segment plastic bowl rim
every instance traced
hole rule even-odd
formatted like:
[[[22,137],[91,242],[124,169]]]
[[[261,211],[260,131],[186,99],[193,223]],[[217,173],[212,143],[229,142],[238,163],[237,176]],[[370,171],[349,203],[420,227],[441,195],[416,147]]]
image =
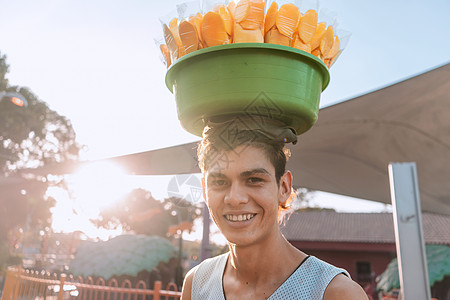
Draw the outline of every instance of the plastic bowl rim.
[[[179,59],[168,68],[166,73],[165,80],[166,85],[169,90],[173,93],[173,85],[169,83],[169,78],[174,70],[176,68],[185,62],[193,57],[201,55],[207,53],[235,49],[271,49],[279,51],[286,51],[304,56],[312,60],[319,66],[322,71],[324,81],[322,85],[322,91],[324,91],[328,85],[330,81],[330,76],[328,67],[317,57],[305,51],[294,48],[287,46],[280,45],[267,43],[236,43],[234,44],[229,44],[209,47],[197,50],[185,55]]]

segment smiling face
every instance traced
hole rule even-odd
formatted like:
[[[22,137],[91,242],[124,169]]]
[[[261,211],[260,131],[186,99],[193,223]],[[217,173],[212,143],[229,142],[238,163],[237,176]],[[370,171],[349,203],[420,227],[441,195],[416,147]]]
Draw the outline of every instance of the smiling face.
[[[290,197],[292,177],[288,171],[281,178],[279,184],[276,179],[274,167],[262,149],[249,146],[240,146],[233,151],[227,152],[227,166],[216,164],[206,170],[203,182],[203,192],[213,219],[221,231],[230,243],[243,246],[252,244],[279,233],[278,216],[279,204],[284,202]]]

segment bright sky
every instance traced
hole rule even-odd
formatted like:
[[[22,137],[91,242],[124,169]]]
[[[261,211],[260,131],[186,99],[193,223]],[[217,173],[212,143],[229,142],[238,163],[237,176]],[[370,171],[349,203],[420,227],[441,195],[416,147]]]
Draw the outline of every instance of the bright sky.
[[[161,28],[158,19],[174,9],[182,1],[104,0],[89,1],[85,0],[0,0],[0,52],[8,56],[10,83],[28,87],[54,110],[70,119],[76,131],[78,141],[87,147],[81,159],[95,159],[150,150],[195,141],[199,138],[184,131],[178,123],[174,98],[164,84],[165,68],[160,59],[159,52],[154,43],[154,38],[161,37]],[[450,12],[450,0],[384,0],[372,1],[350,0],[321,0],[320,7],[336,11],[339,27],[351,32],[352,36],[345,50],[331,70],[331,83],[321,97],[321,108],[382,87],[423,72],[450,61],[450,27],[448,23]],[[324,199],[335,204],[337,198],[326,195]],[[342,210],[351,205],[340,201]],[[166,178],[154,182],[168,182]],[[151,190],[156,196],[161,191]]]

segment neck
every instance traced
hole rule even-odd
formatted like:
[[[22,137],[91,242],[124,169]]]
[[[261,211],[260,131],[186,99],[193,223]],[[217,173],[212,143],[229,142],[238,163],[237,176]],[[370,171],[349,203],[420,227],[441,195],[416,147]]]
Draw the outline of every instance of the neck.
[[[230,258],[228,264],[229,271],[233,273],[241,282],[250,282],[257,284],[266,281],[272,281],[272,277],[277,277],[287,269],[297,265],[307,256],[289,243],[279,231],[278,231],[273,238],[268,239],[258,244],[246,246],[238,246],[230,243]]]

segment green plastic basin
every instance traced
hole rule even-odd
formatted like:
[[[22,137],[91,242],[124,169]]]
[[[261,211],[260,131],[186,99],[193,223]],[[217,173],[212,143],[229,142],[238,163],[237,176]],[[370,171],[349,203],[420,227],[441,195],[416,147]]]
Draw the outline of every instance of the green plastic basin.
[[[260,115],[279,120],[294,128],[299,136],[312,127],[318,118],[320,94],[327,86],[330,78],[328,69],[322,61],[309,53],[289,47],[274,44],[256,43],[239,43],[212,47],[195,51],[179,59],[168,69],[165,80],[168,88],[175,95],[178,117],[183,128],[194,135],[201,136],[206,121],[218,118],[225,118],[243,115]]]

